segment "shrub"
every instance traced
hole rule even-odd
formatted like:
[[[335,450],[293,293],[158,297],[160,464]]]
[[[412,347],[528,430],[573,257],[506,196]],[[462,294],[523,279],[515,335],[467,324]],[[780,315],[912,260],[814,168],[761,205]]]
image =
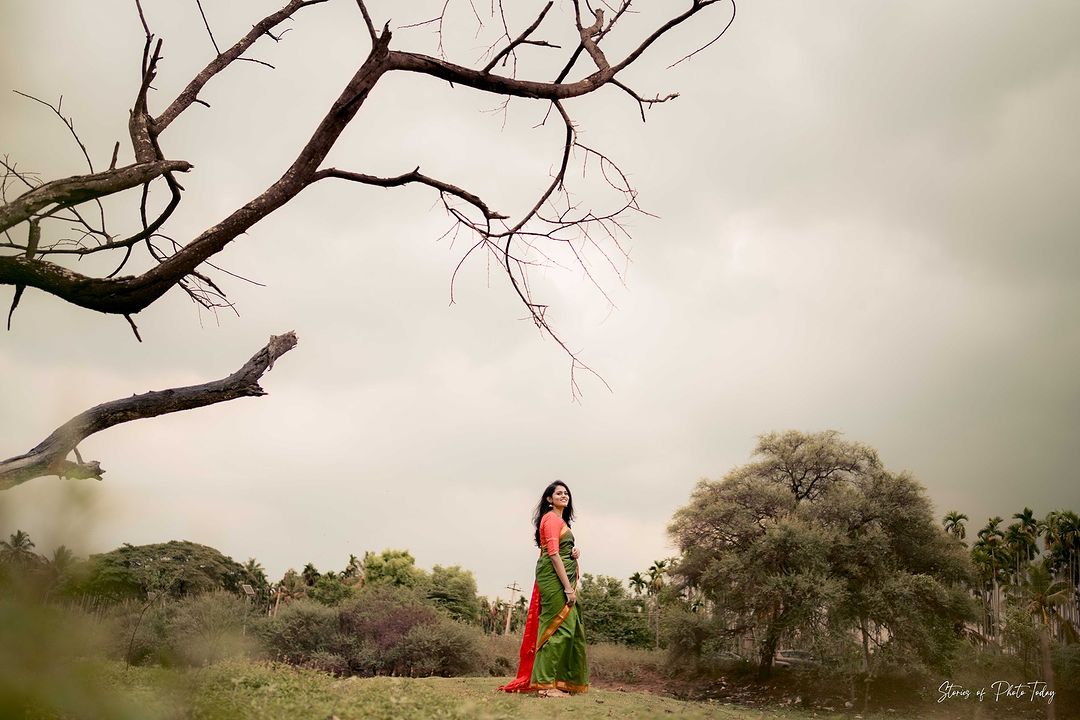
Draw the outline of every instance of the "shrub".
[[[351,671],[361,674],[376,674],[392,672],[394,668],[390,660],[390,651],[399,645],[410,631],[419,626],[435,626],[440,619],[436,610],[422,602],[417,594],[406,588],[383,585],[365,587],[358,598],[342,606],[339,611],[339,628],[349,645],[347,652]]]
[[[163,602],[148,603],[144,601],[126,600],[101,610],[100,615],[107,637],[106,646],[107,656],[133,664],[170,664],[173,657],[173,650],[168,633],[168,609]]]
[[[248,601],[231,593],[218,591],[186,598],[175,605],[167,624],[167,634],[177,661],[184,664],[205,665],[230,657],[247,656],[255,649],[253,639],[247,636],[248,629],[257,630],[256,623],[265,622],[260,616],[254,614]]]
[[[338,631],[338,612],[334,609],[309,600],[298,600],[281,607],[276,615],[263,625],[261,635],[267,649],[273,657],[294,664],[302,665],[309,661],[315,653],[320,651],[329,652],[334,645]]]
[[[481,647],[483,666],[489,675],[500,677],[516,674],[519,661],[520,644],[522,640],[520,633],[511,635],[486,635],[482,638]]]
[[[452,620],[440,619],[435,625],[416,625],[388,652],[387,662],[393,674],[420,677],[435,675],[445,677],[475,673],[482,667],[483,659],[479,639],[479,631]]]

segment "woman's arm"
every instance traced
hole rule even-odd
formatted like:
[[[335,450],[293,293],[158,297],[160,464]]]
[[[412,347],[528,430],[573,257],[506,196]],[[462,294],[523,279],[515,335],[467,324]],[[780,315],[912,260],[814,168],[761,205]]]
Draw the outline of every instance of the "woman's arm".
[[[565,567],[560,555],[557,554],[548,556],[552,564],[554,569],[562,584],[567,597],[567,605],[573,605],[576,601],[576,587],[570,583]]]
[[[541,544],[547,554],[567,596],[567,603],[573,605],[576,600],[575,586],[571,584],[559,552],[559,537],[564,524],[560,516],[554,513],[550,513],[542,519],[540,527]]]

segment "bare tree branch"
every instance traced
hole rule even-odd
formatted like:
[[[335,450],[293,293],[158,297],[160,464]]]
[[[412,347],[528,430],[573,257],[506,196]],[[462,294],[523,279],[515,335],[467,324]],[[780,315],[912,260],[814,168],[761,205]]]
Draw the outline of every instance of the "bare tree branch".
[[[669,10],[646,32],[617,63],[605,38],[630,10],[631,0],[602,2],[612,16],[586,1],[560,5],[565,22],[572,23],[578,42],[554,82],[518,77],[516,50],[525,44],[558,47],[531,37],[550,18],[555,2],[546,0],[531,24],[519,33],[512,33],[501,0],[493,0],[490,14],[502,21],[497,39],[487,47],[492,59],[476,69],[446,60],[440,33],[451,1],[445,0],[439,15],[428,23],[438,23],[437,57],[390,47],[389,22],[379,32],[368,8],[374,0],[355,0],[372,43],[369,53],[280,178],[192,238],[170,238],[163,227],[180,203],[182,189],[174,173],[191,169],[189,163],[166,159],[158,140],[174,120],[195,103],[206,104],[198,97],[209,81],[237,61],[261,62],[243,56],[264,35],[280,40],[274,29],[304,8],[327,0],[289,0],[281,9],[263,18],[229,48],[220,50],[200,1],[195,2],[218,53],[155,118],[149,111],[148,98],[161,57],[162,42],[152,34],[140,0],[134,0],[145,36],[142,58],[142,79],[128,123],[136,164],[116,169],[116,149],[108,171],[39,184],[4,160],[0,182],[0,232],[7,255],[0,256],[0,283],[16,287],[15,306],[25,287],[35,287],[77,306],[125,316],[137,333],[132,317],[174,287],[179,287],[205,308],[231,307],[222,290],[200,269],[225,247],[320,179],[334,178],[386,188],[418,183],[435,189],[454,223],[448,234],[466,231],[477,236],[465,256],[484,248],[506,274],[532,320],[542,332],[551,336],[572,357],[571,381],[576,395],[575,370],[588,369],[548,324],[547,306],[533,298],[527,271],[538,264],[557,264],[556,256],[580,264],[592,284],[601,285],[588,264],[595,250],[618,276],[617,256],[627,257],[620,240],[627,237],[623,214],[642,211],[624,173],[608,158],[578,143],[565,101],[612,86],[634,98],[644,119],[646,108],[676,97],[675,93],[647,98],[629,87],[619,75],[665,35],[704,10],[726,0],[681,0],[682,10]],[[555,171],[530,208],[507,215],[494,211],[480,194],[420,173],[419,168],[392,178],[320,166],[383,76],[394,71],[417,73],[493,95],[506,102],[517,97],[545,100],[567,128]],[[137,217],[142,229],[120,240],[105,232],[104,213],[100,230],[85,222],[76,205],[142,185]],[[571,160],[585,172],[596,165],[607,184],[623,200],[606,209],[581,208],[566,180]],[[108,277],[91,277],[50,261],[52,255],[80,256],[112,250],[123,258]],[[31,252],[7,231],[17,223],[37,223],[37,233],[45,223],[51,230],[59,222],[74,223],[74,235],[37,242]],[[160,177],[167,183],[171,199],[153,220],[148,206],[151,183]],[[136,276],[119,276],[140,243],[156,265]],[[585,54],[596,67],[577,79],[570,77]],[[9,202],[8,187],[20,181],[31,189]],[[501,63],[510,67],[501,74],[491,72]],[[470,0],[480,30],[484,22]],[[552,248],[565,247],[569,253],[546,252]]]
[[[481,211],[487,220],[504,219],[510,217],[491,210],[483,200],[477,196],[454,185],[421,174],[418,167],[411,172],[390,178],[384,178],[358,173],[339,170],[335,168],[324,169],[317,172],[312,178],[312,182],[327,178],[338,178],[375,186],[386,187],[397,187],[412,183],[424,184],[464,200]]]
[[[0,207],[0,232],[30,218],[38,211],[50,205],[67,207],[108,195],[117,193],[148,182],[168,172],[187,172],[193,167],[189,162],[177,160],[162,160],[135,164],[88,175],[75,176],[46,183],[24,193],[9,203]]]
[[[323,3],[328,0],[291,0],[284,8],[264,18],[254,26],[251,31],[223,53],[219,53],[203,70],[199,72],[170,105],[160,115],[153,119],[153,131],[159,135],[174,120],[196,100],[199,93],[211,79],[227,67],[255,43],[258,39],[299,10],[310,5]]]
[[[8,489],[34,478],[52,475],[71,478],[100,478],[104,471],[97,461],[84,462],[81,458],[71,461],[66,458],[85,439],[91,435],[121,423],[202,407],[243,397],[257,397],[267,394],[258,383],[263,374],[271,369],[278,358],[297,345],[297,337],[292,331],[283,335],[272,336],[267,344],[238,370],[223,379],[199,385],[150,392],[104,403],[79,414],[57,429],[29,452],[0,462],[0,490]]]
[[[528,37],[538,28],[553,5],[553,0],[549,0],[535,21],[504,49],[497,54],[493,58],[481,71],[484,73],[490,72],[498,63],[503,58],[513,52],[516,47],[521,44],[526,42]]]

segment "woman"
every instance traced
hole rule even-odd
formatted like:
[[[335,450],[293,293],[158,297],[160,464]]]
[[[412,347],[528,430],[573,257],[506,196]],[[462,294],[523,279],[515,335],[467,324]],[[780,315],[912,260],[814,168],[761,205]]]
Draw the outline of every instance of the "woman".
[[[572,497],[565,483],[556,480],[544,490],[534,516],[534,539],[541,552],[536,564],[535,579],[521,650],[518,674],[515,680],[499,689],[509,692],[537,692],[546,697],[565,697],[570,693],[584,693],[589,689],[584,630],[577,605],[576,586],[581,573],[577,560],[580,553],[575,547],[570,525],[574,515]]]

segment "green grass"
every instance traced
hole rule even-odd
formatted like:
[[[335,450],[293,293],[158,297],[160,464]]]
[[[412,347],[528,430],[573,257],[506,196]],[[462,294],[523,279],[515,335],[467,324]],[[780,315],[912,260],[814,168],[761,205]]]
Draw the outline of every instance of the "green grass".
[[[110,697],[109,708],[101,714],[86,712],[86,708],[42,712],[40,718],[73,718],[104,717],[137,720],[315,719],[324,720],[384,719],[389,720],[467,719],[488,720],[550,720],[554,719],[595,720],[614,718],[676,718],[732,720],[807,720],[845,717],[839,714],[779,709],[750,708],[718,703],[685,702],[649,693],[599,689],[566,699],[549,699],[528,695],[513,695],[497,692],[497,686],[510,678],[337,678],[316,672],[287,666],[238,661],[190,671],[125,666],[116,662],[93,666],[100,691]],[[891,720],[907,720],[891,713]]]

